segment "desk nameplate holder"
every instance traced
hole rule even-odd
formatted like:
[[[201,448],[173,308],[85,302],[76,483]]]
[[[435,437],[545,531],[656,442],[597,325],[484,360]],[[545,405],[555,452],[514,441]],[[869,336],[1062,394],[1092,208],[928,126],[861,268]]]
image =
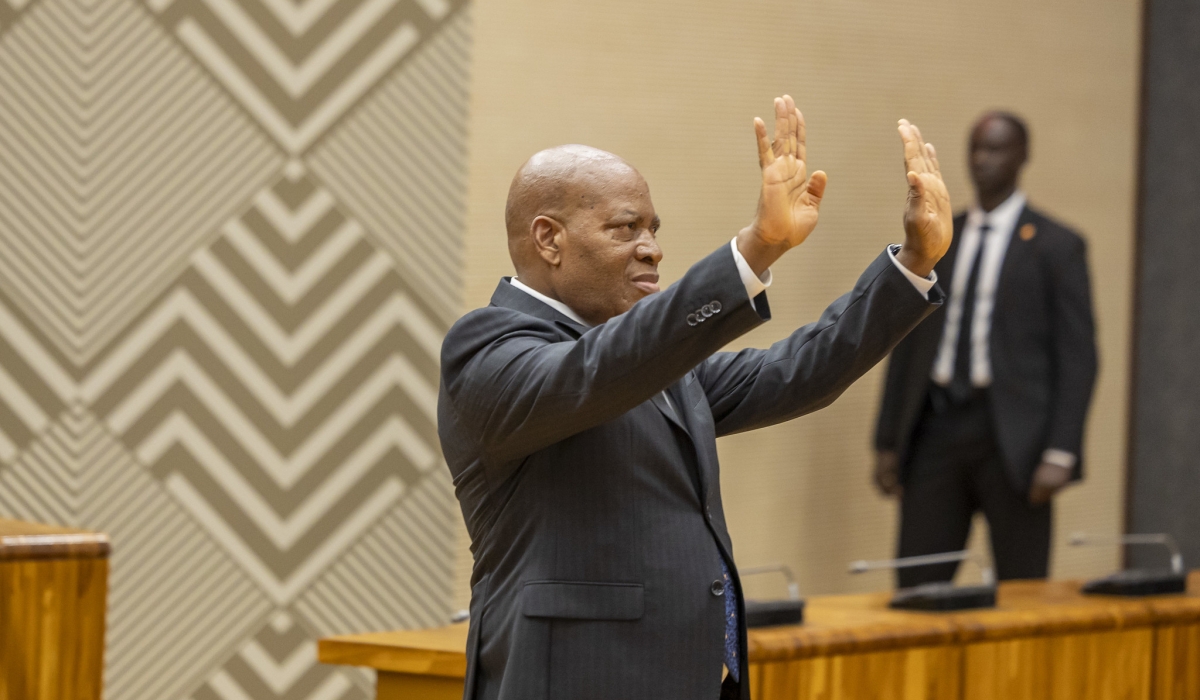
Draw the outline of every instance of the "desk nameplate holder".
[[[1130,534],[1119,536],[1099,536],[1073,532],[1070,539],[1070,546],[1107,545],[1158,545],[1167,548],[1171,555],[1169,569],[1141,568],[1122,570],[1101,578],[1086,582],[1081,589],[1084,594],[1099,595],[1111,595],[1131,597],[1184,593],[1188,587],[1182,555],[1172,537],[1166,533],[1146,534]]]
[[[956,586],[951,582],[931,583],[897,590],[888,606],[895,609],[926,611],[949,611],[980,608],[993,608],[996,604],[996,582],[992,568],[976,561],[980,565],[982,582],[975,586]],[[896,559],[872,561],[859,560],[850,564],[850,574],[860,574],[872,570],[905,568],[963,561],[976,559],[966,550],[908,557]]]
[[[805,601],[800,595],[799,587],[790,568],[782,564],[740,569],[739,576],[743,579],[748,576],[771,573],[781,574],[786,580],[788,595],[787,599],[765,600],[744,599],[744,604],[747,628],[754,628],[803,624]]]

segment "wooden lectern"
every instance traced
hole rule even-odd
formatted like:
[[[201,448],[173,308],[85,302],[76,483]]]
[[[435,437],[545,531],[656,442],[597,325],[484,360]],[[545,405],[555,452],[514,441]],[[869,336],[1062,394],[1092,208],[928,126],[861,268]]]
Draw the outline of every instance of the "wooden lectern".
[[[100,700],[102,684],[109,542],[106,535],[36,524],[0,519],[0,700]]]
[[[887,608],[887,593],[809,598],[804,625],[751,630],[749,640],[750,682],[755,700],[1200,700],[1200,572],[1192,572],[1187,595],[1136,598],[1082,596],[1079,582],[1011,582],[1000,584],[997,608],[949,613],[906,612]],[[378,670],[377,700],[460,700],[466,663],[464,652],[467,627],[466,623],[437,629],[353,635],[320,640],[319,659],[325,663],[367,666]]]

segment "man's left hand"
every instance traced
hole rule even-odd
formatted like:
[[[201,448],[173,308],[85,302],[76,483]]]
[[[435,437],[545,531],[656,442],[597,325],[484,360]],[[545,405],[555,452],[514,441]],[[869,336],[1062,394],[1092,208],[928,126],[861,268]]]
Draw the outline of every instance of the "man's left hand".
[[[898,128],[903,144],[906,174],[909,190],[903,219],[906,237],[896,259],[909,270],[922,277],[927,277],[935,265],[947,252],[953,236],[952,208],[947,189],[943,180],[934,146],[924,141],[917,126],[901,119]]]
[[[1042,505],[1048,503],[1052,497],[1068,483],[1073,470],[1047,462],[1042,462],[1034,472],[1032,485],[1029,496],[1030,503],[1034,505]]]

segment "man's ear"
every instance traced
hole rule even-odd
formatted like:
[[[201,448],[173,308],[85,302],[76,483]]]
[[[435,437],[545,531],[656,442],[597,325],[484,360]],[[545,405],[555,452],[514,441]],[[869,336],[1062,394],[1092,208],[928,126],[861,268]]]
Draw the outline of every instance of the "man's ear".
[[[551,266],[558,266],[561,262],[561,255],[560,246],[566,234],[565,226],[555,219],[544,215],[538,215],[531,223],[530,229],[531,239],[538,255]]]

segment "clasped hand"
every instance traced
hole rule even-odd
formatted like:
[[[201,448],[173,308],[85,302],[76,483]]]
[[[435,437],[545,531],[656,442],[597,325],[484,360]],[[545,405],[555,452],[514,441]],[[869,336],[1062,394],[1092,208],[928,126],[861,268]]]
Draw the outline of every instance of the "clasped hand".
[[[828,180],[826,173],[819,170],[808,175],[806,159],[806,130],[803,115],[796,107],[792,97],[787,95],[774,99],[775,127],[773,140],[769,139],[763,119],[755,118],[754,125],[762,174],[762,188],[754,221],[738,234],[738,248],[756,274],[761,274],[786,251],[802,243],[815,227]],[[905,241],[897,255],[899,262],[918,275],[926,277],[948,249],[952,236],[952,209],[933,145],[924,142],[918,128],[906,120],[900,120],[898,130],[903,144],[906,173],[909,189],[904,215]]]

